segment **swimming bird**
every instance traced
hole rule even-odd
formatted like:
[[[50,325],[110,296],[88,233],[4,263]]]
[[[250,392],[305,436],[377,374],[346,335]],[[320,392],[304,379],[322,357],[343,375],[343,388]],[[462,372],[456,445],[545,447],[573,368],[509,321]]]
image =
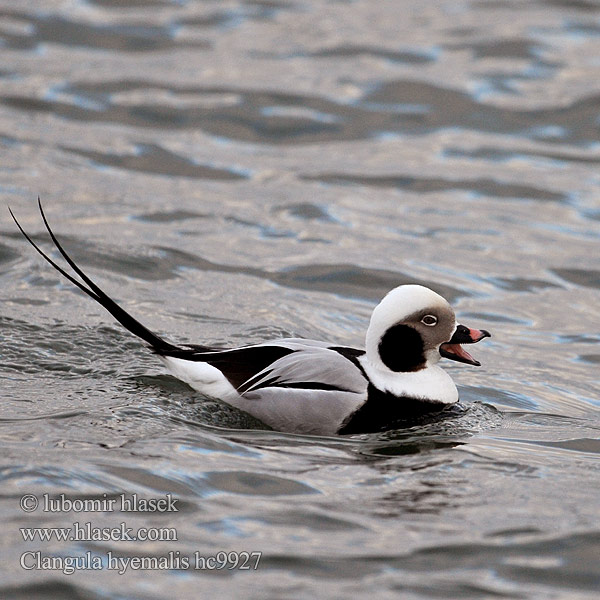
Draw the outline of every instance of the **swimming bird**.
[[[461,345],[475,343],[491,335],[488,331],[469,328],[457,323],[453,309],[442,296],[422,285],[402,285],[390,291],[373,310],[367,330],[365,350],[300,338],[282,339],[229,349],[216,348],[200,345],[175,345],[156,335],[123,309],[89,278],[65,251],[50,227],[38,197],[39,210],[45,226],[56,248],[81,281],[70,274],[45,253],[24,230],[9,207],[10,213],[22,234],[41,256],[72,283],[101,305],[124,327],[147,343],[174,376],[205,395],[220,399],[258,419],[275,430],[318,435],[369,433],[405,426],[423,417],[440,413],[458,401],[458,391],[451,377],[437,364],[442,357],[472,365],[481,366]]]

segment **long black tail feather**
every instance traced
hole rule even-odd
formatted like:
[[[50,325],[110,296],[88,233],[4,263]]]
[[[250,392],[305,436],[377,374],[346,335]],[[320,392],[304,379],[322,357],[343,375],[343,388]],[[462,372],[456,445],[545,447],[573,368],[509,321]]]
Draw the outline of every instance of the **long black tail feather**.
[[[8,210],[20,231],[26,239],[41,256],[52,266],[72,283],[102,306],[122,325],[129,331],[149,344],[156,353],[163,354],[183,350],[177,346],[171,344],[153,333],[128,313],[113,300],[84,273],[69,256],[55,236],[48,223],[39,196],[38,205],[44,224],[55,246],[74,272],[86,283],[89,288],[67,272],[53,260],[43,251],[38,246],[25,231],[18,221],[10,208]]]

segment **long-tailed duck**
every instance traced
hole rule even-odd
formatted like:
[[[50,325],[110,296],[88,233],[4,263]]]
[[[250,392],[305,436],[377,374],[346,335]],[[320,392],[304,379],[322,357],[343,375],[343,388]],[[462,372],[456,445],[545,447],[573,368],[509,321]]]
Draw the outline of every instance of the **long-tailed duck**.
[[[442,357],[477,366],[481,365],[460,345],[475,343],[490,335],[487,331],[468,328],[456,322],[454,311],[445,299],[430,289],[419,285],[402,285],[390,291],[374,309],[367,332],[365,350],[299,338],[282,339],[231,349],[220,349],[199,345],[174,345],[153,333],[118,305],[83,272],[64,250],[49,226],[38,198],[42,219],[55,246],[83,283],[67,272],[38,247],[11,214],[21,232],[42,257],[70,281],[105,308],[124,327],[147,343],[173,375],[202,393],[222,400],[250,414],[275,430],[320,435],[375,432],[405,425],[415,419],[441,412],[458,401],[458,393],[451,377],[436,364]]]

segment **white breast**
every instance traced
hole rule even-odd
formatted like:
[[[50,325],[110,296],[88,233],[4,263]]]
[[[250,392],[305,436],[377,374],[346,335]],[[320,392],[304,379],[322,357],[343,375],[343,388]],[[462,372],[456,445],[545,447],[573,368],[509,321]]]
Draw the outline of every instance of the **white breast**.
[[[391,393],[399,397],[405,396],[417,399],[440,402],[446,404],[455,404],[458,400],[458,391],[451,377],[442,369],[434,364],[418,371],[410,372],[393,372],[387,369],[383,370],[373,366],[363,355],[360,360],[363,367],[373,385],[380,390]]]

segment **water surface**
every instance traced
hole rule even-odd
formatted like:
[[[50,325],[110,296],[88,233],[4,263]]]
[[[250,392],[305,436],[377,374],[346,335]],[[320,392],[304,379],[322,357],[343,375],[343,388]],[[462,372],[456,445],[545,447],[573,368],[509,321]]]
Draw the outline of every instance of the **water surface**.
[[[146,325],[176,342],[240,345],[291,334],[361,347],[370,312],[382,295],[401,282],[432,286],[452,302],[462,322],[494,333],[473,351],[484,366],[446,365],[461,390],[461,408],[448,420],[380,434],[330,438],[280,434],[169,377],[139,342],[47,266],[22,239],[6,211],[0,211],[0,394],[2,598],[140,599],[207,595],[228,598],[595,598],[600,587],[598,455],[600,451],[600,269],[599,230],[600,6],[595,2],[399,2],[112,0],[13,2],[0,0],[0,204],[9,204],[38,243],[47,244],[34,199],[40,194],[52,224],[72,255],[104,288]],[[178,499],[177,512],[25,512],[18,503],[25,494],[81,500],[127,497]],[[98,527],[175,527],[178,540],[24,541],[22,527],[72,527],[74,522]],[[258,569],[129,568],[121,575],[106,558],[212,557],[222,552],[262,552]],[[25,552],[54,557],[99,557],[101,569],[77,568],[74,573],[19,566]]]

